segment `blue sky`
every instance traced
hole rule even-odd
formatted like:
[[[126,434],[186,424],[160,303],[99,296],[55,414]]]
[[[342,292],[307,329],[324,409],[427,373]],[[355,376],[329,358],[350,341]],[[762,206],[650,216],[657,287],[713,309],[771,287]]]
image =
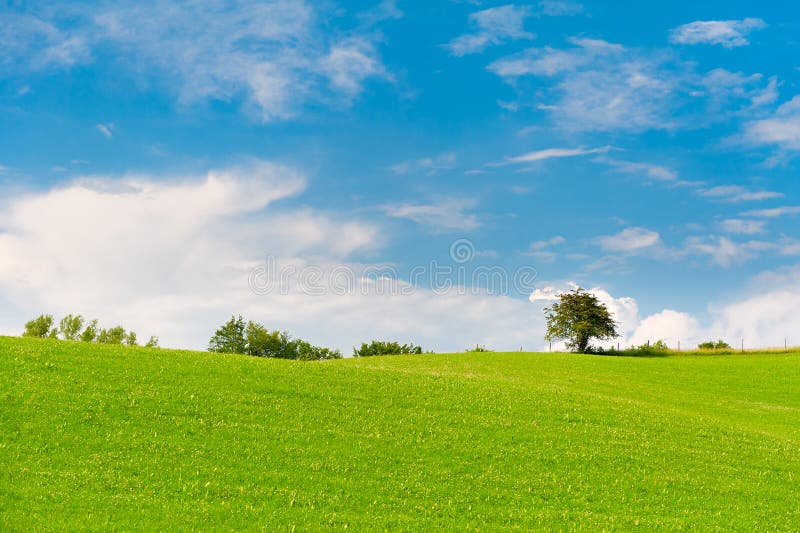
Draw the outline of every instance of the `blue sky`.
[[[142,335],[159,334],[167,345],[202,347],[214,326],[234,311],[347,351],[352,344],[377,336],[414,340],[436,349],[460,349],[479,342],[500,349],[542,346],[541,308],[555,292],[577,284],[595,290],[624,324],[624,344],[662,338],[687,345],[713,335],[773,346],[798,329],[800,284],[796,156],[800,148],[799,9],[790,3],[706,2],[417,2],[171,2],[11,3],[0,9],[0,330],[14,334],[31,314],[77,312],[135,326]],[[536,286],[495,294],[466,287],[445,293],[423,282],[413,294],[307,294],[296,287],[285,294],[253,294],[247,276],[270,256],[281,265],[315,266],[328,273],[337,266],[389,265],[406,281],[417,266],[450,261],[451,242],[467,238],[476,252],[468,267],[535,268]]]

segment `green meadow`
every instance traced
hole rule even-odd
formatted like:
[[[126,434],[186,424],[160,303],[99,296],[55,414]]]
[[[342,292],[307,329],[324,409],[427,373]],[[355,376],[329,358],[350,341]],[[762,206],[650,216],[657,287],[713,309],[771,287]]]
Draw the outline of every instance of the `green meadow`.
[[[435,527],[462,530],[551,529],[800,531],[800,353],[782,353],[633,357],[524,353],[431,354],[304,362],[182,351],[0,337],[0,530],[313,530],[331,527],[364,530],[428,530]]]

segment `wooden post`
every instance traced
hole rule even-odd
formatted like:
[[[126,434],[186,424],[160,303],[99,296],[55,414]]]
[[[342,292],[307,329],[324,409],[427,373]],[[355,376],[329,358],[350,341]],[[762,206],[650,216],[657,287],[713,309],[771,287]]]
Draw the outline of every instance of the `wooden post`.
[[[681,350],[681,345],[679,340],[677,344],[678,346],[678,352],[682,351]]]
[[[741,352],[744,353],[744,339],[742,339],[741,342]]]

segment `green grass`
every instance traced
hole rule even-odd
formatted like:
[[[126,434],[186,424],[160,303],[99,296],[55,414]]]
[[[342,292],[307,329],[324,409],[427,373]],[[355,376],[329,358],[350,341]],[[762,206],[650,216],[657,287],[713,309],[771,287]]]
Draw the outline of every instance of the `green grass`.
[[[408,530],[451,529],[673,529],[800,530],[800,354],[781,354],[637,358],[554,354],[490,353],[385,357],[310,363],[0,337],[0,531],[49,529],[198,530],[260,529],[277,530],[339,528]]]

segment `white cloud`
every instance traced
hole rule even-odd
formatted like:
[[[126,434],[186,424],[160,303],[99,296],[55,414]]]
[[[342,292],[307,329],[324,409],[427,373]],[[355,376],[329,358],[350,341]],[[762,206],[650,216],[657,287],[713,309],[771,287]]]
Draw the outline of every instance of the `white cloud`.
[[[781,206],[781,207],[753,210],[742,213],[742,216],[748,216],[764,218],[776,218],[788,215],[800,214],[800,206]]]
[[[144,336],[159,335],[164,346],[203,348],[216,327],[236,312],[275,328],[284,329],[313,342],[340,348],[349,353],[354,344],[377,337],[417,342],[430,349],[461,350],[476,343],[507,350],[542,348],[542,313],[523,299],[454,290],[435,292],[422,288],[397,293],[377,291],[361,278],[354,290],[342,295],[330,291],[316,295],[294,283],[264,295],[254,294],[248,282],[253,268],[263,264],[266,255],[276,257],[277,267],[357,268],[364,266],[346,260],[356,252],[374,253],[383,235],[375,223],[286,205],[287,199],[304,191],[306,179],[294,170],[258,160],[242,166],[181,178],[158,176],[129,176],[121,178],[89,178],[47,191],[3,198],[0,229],[0,332],[18,335],[25,320],[44,311],[58,315],[76,312],[99,318],[104,325],[124,324]]]
[[[767,118],[751,121],[745,124],[743,130],[743,140],[747,143],[754,145],[775,145],[786,150],[800,150],[800,96],[796,96],[791,100],[779,106],[773,115]]]
[[[479,227],[480,223],[476,215],[467,212],[467,210],[474,207],[476,202],[472,200],[458,199],[446,199],[436,203],[428,204],[413,204],[407,203],[383,205],[384,212],[390,217],[407,219],[424,226],[436,232],[461,231],[470,231]]]
[[[686,252],[706,256],[713,262],[724,268],[750,260],[758,253],[775,249],[775,245],[764,241],[758,241],[736,242],[724,236],[712,236],[707,239],[696,237],[690,237],[686,243]]]
[[[610,164],[618,171],[623,173],[643,176],[651,180],[667,182],[676,180],[678,176],[678,172],[674,170],[664,166],[646,163],[624,161],[605,159],[603,162]]]
[[[524,50],[492,62],[487,68],[502,78],[519,92],[519,104],[544,109],[562,129],[577,131],[624,131],[669,130],[701,127],[736,115],[751,114],[758,108],[771,102],[777,97],[777,80],[766,80],[759,74],[748,76],[719,69],[703,75],[696,72],[696,65],[682,60],[669,50],[645,50],[630,48],[598,39],[571,38],[571,47],[557,48],[549,46]],[[528,79],[530,75],[545,80],[533,83]]]
[[[727,219],[722,221],[719,224],[721,230],[730,233],[749,235],[764,233],[765,231],[766,221],[760,220]]]
[[[705,21],[696,21],[677,27],[670,32],[670,42],[677,44],[714,44],[729,48],[749,45],[747,37],[750,32],[765,28],[767,24],[760,18],[746,18],[741,20]]]
[[[495,163],[494,165],[514,164],[535,162],[549,159],[581,156],[593,154],[606,153],[613,148],[609,146],[591,149],[577,148],[573,149],[567,148],[553,148],[534,151],[518,156],[508,158],[500,163]]]
[[[336,106],[348,103],[360,93],[368,80],[389,78],[376,49],[377,33],[368,28],[349,31],[327,31],[328,18],[323,6],[311,5],[301,0],[240,1],[235,3],[158,1],[125,1],[109,6],[63,6],[39,12],[39,19],[31,15],[7,15],[0,27],[11,29],[0,33],[0,59],[20,70],[41,70],[54,67],[67,68],[76,64],[91,64],[95,49],[113,53],[117,67],[124,75],[135,78],[138,84],[164,84],[176,93],[183,104],[193,104],[211,99],[228,101],[242,99],[255,118],[265,122],[293,117],[309,103]],[[389,9],[383,15],[398,16]]]
[[[533,12],[526,6],[520,7],[509,4],[472,13],[469,17],[470,25],[474,28],[472,32],[459,36],[446,45],[452,55],[459,56],[481,52],[488,46],[500,44],[514,40],[535,38],[533,34],[524,30],[524,22]]]
[[[637,227],[630,227],[614,235],[599,237],[598,240],[599,245],[606,251],[615,252],[632,253],[658,246],[661,242],[659,233],[648,229]]]
[[[700,191],[701,195],[707,197],[729,202],[758,201],[769,199],[782,198],[784,194],[773,191],[754,191],[738,185],[726,185],[724,186],[718,186]]]

